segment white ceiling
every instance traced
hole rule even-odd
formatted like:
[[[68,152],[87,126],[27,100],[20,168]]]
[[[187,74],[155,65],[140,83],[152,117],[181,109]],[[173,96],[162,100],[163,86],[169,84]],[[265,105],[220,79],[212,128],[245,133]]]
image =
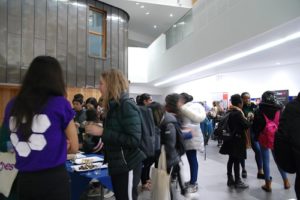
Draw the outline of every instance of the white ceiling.
[[[170,86],[198,79],[213,75],[231,72],[260,68],[284,66],[294,64],[300,64],[300,38],[293,40],[277,46],[255,54],[221,65],[212,69],[202,71],[193,75],[191,75],[180,80],[173,81],[169,83],[165,84],[159,87],[170,87]],[[204,66],[236,54],[242,52],[252,49],[259,46],[285,37],[289,35],[300,31],[300,18],[297,18],[291,21],[273,29],[249,39],[241,42],[227,49],[223,50],[205,58],[199,60],[186,66],[183,66],[179,69],[173,71],[167,75],[148,84],[153,86],[157,82],[163,81],[169,78]]]
[[[129,47],[147,47],[159,36],[166,31],[182,17],[189,11],[189,8],[163,5],[153,4],[127,0],[105,0],[104,2],[106,3],[122,9],[128,13],[130,17],[129,26]],[[147,12],[151,13],[148,15],[144,14]],[[173,17],[169,17],[172,12]],[[154,25],[158,26],[155,30]],[[139,6],[135,3],[139,2]],[[142,5],[145,8],[141,8]]]
[[[161,34],[165,32],[176,22],[190,10],[188,8],[167,6],[147,3],[141,3],[136,6],[136,1],[128,0],[107,0],[104,2],[110,4],[125,10],[130,15],[129,28],[129,46],[133,46],[146,47],[150,44]],[[173,81],[160,87],[167,87],[189,81],[213,75],[237,71],[253,69],[257,68],[274,67],[300,63],[300,38],[292,41],[264,51],[217,67],[213,69],[203,71],[180,80]],[[192,70],[235,54],[241,52],[248,50],[271,41],[279,39],[295,32],[300,31],[300,18],[297,18],[289,22],[280,26],[235,45],[227,49],[223,50],[205,58],[199,60],[186,66],[183,66],[179,69],[174,70],[161,78],[146,84],[138,84],[136,85],[152,86],[156,83],[164,80],[176,75]],[[156,29],[152,28],[155,24],[159,27]],[[173,13],[173,18],[169,17],[170,13]],[[145,6],[144,9],[140,8],[141,4]],[[150,12],[150,14],[146,16],[145,12]]]

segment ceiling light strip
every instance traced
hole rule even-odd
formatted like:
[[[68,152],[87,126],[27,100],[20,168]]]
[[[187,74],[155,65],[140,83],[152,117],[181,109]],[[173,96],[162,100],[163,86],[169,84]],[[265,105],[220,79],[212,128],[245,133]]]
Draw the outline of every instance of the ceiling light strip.
[[[154,84],[154,86],[160,86],[170,82],[178,80],[189,76],[206,70],[211,69],[224,64],[243,58],[251,55],[277,46],[290,41],[296,39],[300,38],[300,32],[296,32],[283,38],[261,45],[249,50],[239,53],[233,55],[225,58],[221,60],[207,64],[208,65],[201,66],[196,69],[172,77],[163,81]]]

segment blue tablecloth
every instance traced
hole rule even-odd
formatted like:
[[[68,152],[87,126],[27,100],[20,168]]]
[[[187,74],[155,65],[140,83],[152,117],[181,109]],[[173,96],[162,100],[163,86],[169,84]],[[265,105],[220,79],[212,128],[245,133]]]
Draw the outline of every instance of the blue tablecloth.
[[[78,200],[81,194],[86,190],[91,179],[98,179],[102,186],[110,190],[114,190],[112,188],[111,179],[109,175],[108,174],[108,169],[106,168],[100,170],[102,171],[98,174],[96,174],[94,170],[85,172],[78,172],[74,171],[71,167],[73,164],[69,161],[66,162],[66,167],[69,173],[71,180],[71,188],[72,200]],[[95,154],[90,154],[85,156],[89,157],[92,156],[96,156],[103,157],[103,156]]]

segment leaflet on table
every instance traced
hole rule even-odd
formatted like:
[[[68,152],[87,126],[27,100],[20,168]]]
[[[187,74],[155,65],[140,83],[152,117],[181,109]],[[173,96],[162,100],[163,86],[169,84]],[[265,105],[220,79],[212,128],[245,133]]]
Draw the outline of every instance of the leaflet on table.
[[[74,162],[75,164],[79,164],[90,163],[103,161],[104,159],[100,157],[94,156],[92,157],[87,157],[75,159]]]
[[[80,172],[82,172],[92,170],[98,169],[102,168],[101,169],[109,167],[106,165],[108,164],[104,164],[103,166],[102,162],[95,162],[97,163],[92,163],[92,165],[87,166],[86,164],[80,165],[74,165],[70,167],[75,171]]]

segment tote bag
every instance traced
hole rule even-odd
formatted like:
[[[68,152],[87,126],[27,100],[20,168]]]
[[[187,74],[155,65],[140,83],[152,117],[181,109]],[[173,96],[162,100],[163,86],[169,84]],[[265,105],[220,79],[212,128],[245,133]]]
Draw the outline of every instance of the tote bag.
[[[152,180],[152,192],[151,194],[152,200],[169,200],[171,199],[170,190],[170,176],[167,172],[166,155],[164,147],[164,145],[162,145],[161,149],[161,153],[159,158],[158,167],[159,168],[152,168],[151,178]]]
[[[0,152],[0,178],[1,182],[0,187],[0,194],[1,192],[4,196],[8,197],[14,181],[17,175],[17,170],[15,167],[16,158],[15,160],[15,154],[10,152]]]

